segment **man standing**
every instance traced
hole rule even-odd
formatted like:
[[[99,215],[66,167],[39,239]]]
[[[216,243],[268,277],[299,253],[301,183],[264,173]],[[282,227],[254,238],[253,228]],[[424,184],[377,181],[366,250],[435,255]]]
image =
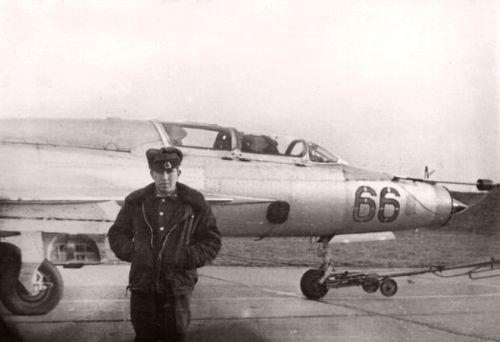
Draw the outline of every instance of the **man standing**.
[[[190,322],[190,300],[197,278],[197,268],[204,266],[215,258],[221,247],[221,239],[213,213],[201,193],[183,184],[178,182],[183,154],[179,149],[172,147],[157,149],[149,149],[146,154],[153,183],[128,195],[108,235],[111,248],[118,258],[131,263],[128,286],[131,291],[131,321],[136,334],[136,341],[184,341],[187,328]]]

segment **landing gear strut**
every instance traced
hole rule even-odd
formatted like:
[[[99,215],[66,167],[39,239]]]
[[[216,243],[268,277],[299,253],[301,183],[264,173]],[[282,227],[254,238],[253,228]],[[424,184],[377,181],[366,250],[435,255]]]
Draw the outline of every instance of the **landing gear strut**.
[[[329,242],[333,236],[329,237],[322,237],[317,241],[321,243],[318,247],[318,256],[322,258],[322,263],[319,269],[310,269],[303,274],[300,283],[301,291],[307,298],[315,300],[323,297],[327,294],[328,290],[326,283],[329,277],[333,275],[334,269],[331,260],[328,245]]]

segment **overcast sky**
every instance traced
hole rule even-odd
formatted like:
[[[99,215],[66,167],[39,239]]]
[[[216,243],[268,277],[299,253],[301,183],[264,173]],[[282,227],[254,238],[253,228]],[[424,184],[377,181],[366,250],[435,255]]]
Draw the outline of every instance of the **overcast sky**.
[[[2,1],[0,11],[0,117],[106,117],[179,119],[229,125],[239,128],[301,136],[317,142],[354,165],[400,175],[422,177],[425,164],[436,171],[433,178],[463,181],[486,177],[500,181],[499,47],[500,25],[500,6],[498,1],[380,1],[288,0],[276,1],[219,0],[208,1]]]

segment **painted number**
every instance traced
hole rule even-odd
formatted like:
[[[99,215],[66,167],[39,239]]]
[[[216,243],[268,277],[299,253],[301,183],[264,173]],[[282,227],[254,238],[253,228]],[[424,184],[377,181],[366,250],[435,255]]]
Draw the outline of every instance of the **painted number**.
[[[371,220],[374,218],[376,211],[376,201],[372,198],[377,196],[376,192],[373,188],[366,186],[362,186],[357,189],[355,196],[355,200],[353,214],[353,219],[358,222],[366,222]],[[395,189],[390,187],[386,187],[381,190],[377,217],[380,222],[386,223],[394,221],[399,216],[400,205],[396,198],[388,197],[389,193],[395,197],[400,197],[399,192]],[[386,214],[392,207],[392,213],[387,216]]]
[[[367,194],[372,196],[376,196],[376,192],[370,187],[364,186],[358,188],[356,192],[353,216],[355,221],[362,222],[366,222],[372,219],[375,215],[376,205],[375,201],[371,198],[362,196],[363,194]]]
[[[380,204],[378,214],[378,220],[385,223],[394,221],[399,215],[400,205],[398,201],[394,198],[388,198],[387,195],[392,194],[396,197],[400,197],[399,192],[395,189],[390,187],[386,187],[381,190],[380,199]],[[392,215],[388,216],[385,216],[386,208],[392,206],[393,210]]]

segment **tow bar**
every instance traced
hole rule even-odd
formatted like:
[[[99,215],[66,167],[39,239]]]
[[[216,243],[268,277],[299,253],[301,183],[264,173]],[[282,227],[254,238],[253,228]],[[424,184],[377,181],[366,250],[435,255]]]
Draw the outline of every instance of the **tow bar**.
[[[417,275],[431,273],[439,277],[448,278],[463,276],[467,276],[472,280],[490,278],[500,276],[500,260],[492,258],[488,261],[452,266],[436,265],[420,270],[382,274],[374,273],[351,272],[349,271],[332,273],[322,284],[321,281],[324,275],[324,271],[320,269],[311,269],[304,273],[301,280],[301,289],[304,295],[310,299],[318,299],[322,297],[332,288],[338,288],[354,286],[361,286],[364,291],[368,293],[373,293],[379,290],[384,296],[389,297],[394,296],[398,289],[397,283],[393,278]],[[459,273],[446,274],[446,272],[461,269],[468,269]]]

